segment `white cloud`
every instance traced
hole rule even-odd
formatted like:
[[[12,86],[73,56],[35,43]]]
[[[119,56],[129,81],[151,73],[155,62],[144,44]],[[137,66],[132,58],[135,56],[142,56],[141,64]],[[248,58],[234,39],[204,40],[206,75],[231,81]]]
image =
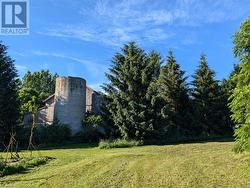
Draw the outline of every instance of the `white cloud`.
[[[249,15],[250,11],[250,6],[247,6],[250,4],[250,0],[211,0],[202,1],[194,0],[179,0],[178,2],[177,0],[177,5],[181,11],[185,12],[185,16],[184,18],[180,20],[180,24],[185,25],[193,26],[197,26],[210,23],[218,23],[226,21],[233,20],[240,18],[245,15]]]
[[[49,64],[45,62],[40,64],[40,68],[44,70],[48,70],[49,68]]]
[[[52,28],[48,29],[46,33],[49,35],[58,37],[73,38],[74,38],[86,41],[92,41],[95,36],[93,35],[96,34],[92,31],[83,30],[85,29],[82,27],[75,27],[77,26],[72,27],[71,25],[60,24],[56,27],[58,28]],[[45,34],[41,32],[40,32],[40,34]]]
[[[94,76],[98,82],[93,82],[87,85],[96,91],[101,91],[101,87],[100,87],[104,82],[100,81],[100,75],[104,73],[107,69],[107,67],[106,65],[102,65],[86,60],[83,59],[70,56],[60,53],[52,53],[41,51],[32,51],[33,56],[34,55],[41,56],[48,56],[57,58],[61,58],[66,59],[82,64],[91,75],[95,75]],[[68,74],[71,75],[75,75],[75,70],[72,65],[65,65],[67,66]],[[44,63],[46,64],[42,64],[41,66],[48,66],[48,64]]]
[[[173,28],[188,26],[195,27],[206,24],[219,23],[230,20],[234,20],[250,13],[250,0],[244,0],[240,1],[236,0],[209,0],[205,1],[193,0],[162,1],[158,0],[123,0],[119,1],[111,0],[101,0],[97,1],[93,1],[95,6],[85,7],[80,11],[82,17],[82,21],[78,23],[65,25],[66,24],[59,24],[52,28],[48,28],[47,31],[40,33],[58,37],[72,38],[84,41],[89,41],[102,43],[107,45],[118,46],[130,40],[149,42],[164,42],[174,35]]]
[[[28,69],[26,66],[17,64],[16,66],[15,64],[16,69],[20,72],[23,73],[27,71]]]
[[[94,62],[87,60],[82,59],[80,58],[74,57],[59,53],[52,53],[40,51],[32,51],[33,56],[34,55],[43,56],[51,56],[53,57],[67,59],[72,61],[75,62],[82,64],[90,74],[95,76],[96,77],[101,76],[99,75],[104,73],[107,69],[106,65],[98,64]]]
[[[14,51],[13,54],[18,56],[25,57],[26,55],[25,54],[20,52]]]

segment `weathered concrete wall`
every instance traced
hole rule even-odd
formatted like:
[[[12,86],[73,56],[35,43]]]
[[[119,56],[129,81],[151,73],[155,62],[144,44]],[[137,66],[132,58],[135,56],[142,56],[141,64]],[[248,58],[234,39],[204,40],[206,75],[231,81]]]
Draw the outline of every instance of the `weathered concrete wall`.
[[[56,79],[55,98],[55,102],[54,117],[58,119],[61,123],[69,125],[72,131],[72,134],[74,134],[80,130],[82,125],[81,124],[81,123],[84,118],[86,110],[86,82],[85,80],[81,78],[71,77],[59,77]]]
[[[94,90],[93,96],[93,100],[92,98],[93,104],[92,102],[93,113],[98,114],[101,112],[101,104],[103,103],[103,99],[102,96],[95,91]]]
[[[100,111],[100,106],[102,102],[102,99],[100,95],[95,91],[91,88],[87,86],[86,91],[86,112],[91,112],[95,114],[98,114]]]
[[[86,112],[92,112],[93,108],[92,110],[93,99],[93,95],[94,91],[89,87],[86,87]]]
[[[46,116],[45,119],[46,117],[45,122],[48,124],[52,124],[54,119],[54,106],[56,105],[52,104],[49,104],[51,105],[46,106],[45,112]]]

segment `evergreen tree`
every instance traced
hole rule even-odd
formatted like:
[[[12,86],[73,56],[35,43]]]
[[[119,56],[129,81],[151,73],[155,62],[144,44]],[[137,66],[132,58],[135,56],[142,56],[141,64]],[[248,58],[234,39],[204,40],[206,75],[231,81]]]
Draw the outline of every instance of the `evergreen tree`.
[[[169,135],[173,136],[173,131],[178,134],[180,134],[183,136],[191,133],[191,129],[190,125],[191,125],[189,113],[190,102],[189,101],[188,88],[186,82],[187,77],[184,76],[185,72],[181,70],[179,64],[177,64],[172,52],[173,51],[169,51],[169,54],[167,58],[167,64],[162,67],[158,82],[158,86],[161,103],[162,104],[161,113],[164,119],[165,126],[165,130]]]
[[[250,18],[247,18],[241,25],[239,29],[234,36],[234,56],[240,59],[240,72],[235,76],[236,86],[231,96],[231,100],[230,106],[232,113],[232,118],[236,124],[235,130],[236,144],[235,148],[237,152],[240,152],[250,148],[250,39]]]
[[[221,99],[220,103],[222,114],[221,119],[223,120],[224,124],[224,130],[222,127],[221,132],[223,133],[232,135],[233,131],[233,126],[234,124],[231,118],[231,116],[232,114],[228,104],[229,103],[231,102],[230,96],[232,95],[233,91],[235,88],[237,83],[236,82],[235,77],[239,74],[240,70],[240,67],[237,63],[234,67],[233,71],[230,74],[228,79],[223,79],[220,86],[220,95],[219,95]]]
[[[19,114],[18,109],[19,111],[19,104],[17,98],[17,89],[18,85],[17,72],[14,66],[14,61],[7,53],[7,47],[0,42],[0,143],[8,141],[10,134],[10,132],[14,130],[17,125]]]
[[[114,123],[116,127],[118,127],[123,138],[128,139],[132,139],[143,140],[154,128],[154,118],[152,117],[151,100],[149,94],[150,83],[158,77],[160,65],[159,62],[159,57],[154,53],[148,56],[142,49],[138,48],[134,42],[130,42],[121,49],[121,53],[117,53],[114,57],[112,62],[112,66],[106,76],[110,83],[104,85],[103,88],[106,94],[108,104],[107,107]]]
[[[161,139],[162,137],[162,128],[164,123],[163,120],[164,119],[161,113],[161,109],[163,101],[162,100],[159,94],[159,88],[158,81],[160,73],[160,65],[162,64],[160,54],[154,51],[149,54],[150,58],[150,61],[154,63],[152,64],[155,64],[153,71],[155,71],[154,75],[158,75],[156,76],[154,76],[148,89],[146,97],[148,103],[147,105],[149,106],[148,111],[149,111],[148,116],[151,120],[153,125],[154,130],[150,132],[147,136],[147,139],[152,141],[154,140]]]
[[[214,78],[215,72],[209,68],[204,54],[202,54],[200,60],[200,64],[193,77],[194,79],[192,83],[193,87],[192,96],[195,107],[195,115],[194,124],[196,128],[197,133],[206,136],[213,134],[217,134],[219,131],[219,127],[221,124],[220,116],[221,114],[218,108],[219,108],[218,104],[220,99],[219,96],[219,87],[218,83]]]
[[[233,91],[235,88],[237,84],[236,79],[235,80],[236,76],[240,73],[240,68],[239,64],[235,64],[233,68],[233,70],[230,74],[228,79],[223,79],[221,84],[222,90],[223,88],[224,93],[227,97],[228,99],[231,94],[232,96]]]

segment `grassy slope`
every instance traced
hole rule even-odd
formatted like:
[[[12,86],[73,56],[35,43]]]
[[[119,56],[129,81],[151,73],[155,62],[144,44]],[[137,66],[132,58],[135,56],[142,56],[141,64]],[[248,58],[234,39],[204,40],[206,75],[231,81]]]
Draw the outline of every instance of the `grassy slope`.
[[[235,155],[231,150],[233,143],[229,142],[212,142],[208,143],[186,144],[162,146],[147,146],[121,149],[101,150],[96,148],[57,149],[40,151],[40,155],[45,155],[57,158],[43,166],[35,168],[23,174],[8,176],[0,178],[0,187],[54,187],[134,187],[226,187],[250,187],[250,170],[246,158],[242,155]]]

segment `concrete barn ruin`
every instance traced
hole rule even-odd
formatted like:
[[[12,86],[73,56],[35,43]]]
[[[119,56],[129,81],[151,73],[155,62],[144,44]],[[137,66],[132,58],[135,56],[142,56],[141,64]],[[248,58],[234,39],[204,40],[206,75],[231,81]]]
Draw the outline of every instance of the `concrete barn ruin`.
[[[62,124],[66,124],[71,128],[72,134],[77,133],[81,129],[82,125],[82,121],[84,118],[86,112],[97,113],[100,111],[100,106],[101,98],[99,94],[91,88],[86,85],[86,80],[81,78],[75,77],[57,77],[56,80],[55,93],[43,101],[43,106],[39,110],[36,117],[36,124],[52,124],[55,119],[58,119]]]

